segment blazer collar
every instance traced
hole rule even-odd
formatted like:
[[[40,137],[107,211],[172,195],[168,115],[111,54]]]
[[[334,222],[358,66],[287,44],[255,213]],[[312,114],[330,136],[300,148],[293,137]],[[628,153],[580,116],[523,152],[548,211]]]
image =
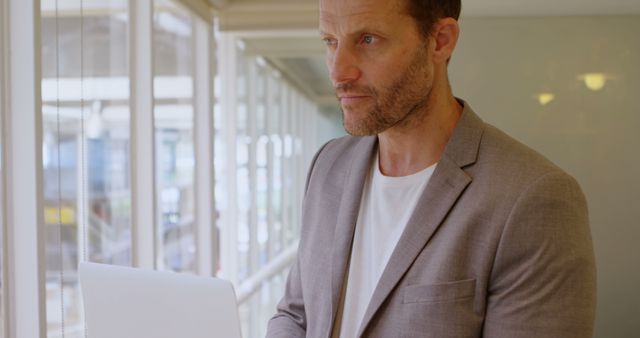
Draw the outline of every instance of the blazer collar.
[[[459,99],[458,100],[463,106],[463,111],[444,150],[443,157],[447,157],[461,168],[474,163],[477,159],[480,143],[485,126],[483,121],[480,118],[473,110],[468,103]]]

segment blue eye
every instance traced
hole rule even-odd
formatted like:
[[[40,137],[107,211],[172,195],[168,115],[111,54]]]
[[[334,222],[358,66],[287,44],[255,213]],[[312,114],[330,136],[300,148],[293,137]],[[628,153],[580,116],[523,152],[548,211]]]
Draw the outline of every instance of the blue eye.
[[[374,36],[370,35],[364,35],[362,41],[365,44],[373,44],[376,40],[376,38]]]
[[[326,46],[333,46],[337,44],[335,43],[337,43],[335,39],[327,38],[323,38],[325,39],[322,39]]]

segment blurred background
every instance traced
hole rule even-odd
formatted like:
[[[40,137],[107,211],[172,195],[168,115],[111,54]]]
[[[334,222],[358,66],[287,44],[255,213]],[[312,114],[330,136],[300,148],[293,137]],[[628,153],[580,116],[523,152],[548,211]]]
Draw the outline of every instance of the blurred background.
[[[77,276],[78,262],[89,261],[223,277],[236,285],[244,337],[262,337],[282,293],[287,272],[295,256],[299,232],[300,206],[309,161],[322,143],[343,135],[341,116],[324,63],[324,46],[317,34],[317,0],[0,0],[1,81],[0,86],[1,135],[0,170],[2,174],[0,264],[0,337],[12,337],[20,323],[15,302],[31,292],[42,292],[41,298],[20,308],[43,325],[46,337],[85,337],[85,329]],[[449,68],[455,95],[468,101],[482,118],[548,157],[578,180],[587,196],[598,267],[598,307],[595,337],[636,337],[640,335],[640,263],[640,221],[640,151],[640,102],[636,97],[640,91],[640,2],[630,0],[600,1],[515,1],[480,0],[463,3],[462,34]],[[26,113],[11,108],[25,97],[10,76],[32,70],[36,85],[29,89],[38,102],[32,113],[34,135],[13,130],[10,123]],[[22,203],[18,193],[28,183],[14,180],[23,156],[32,158],[36,197],[32,203]],[[32,263],[42,274],[32,290],[15,287],[31,280],[16,267]],[[29,42],[36,65],[12,56],[11,49]],[[32,223],[17,222],[24,209],[36,214]],[[19,143],[39,144],[26,153],[15,153]],[[22,254],[21,247],[29,247],[41,253],[33,258]],[[33,229],[33,238],[16,236],[26,229]],[[17,12],[34,14],[26,19],[11,16]],[[30,24],[31,32],[19,29]]]

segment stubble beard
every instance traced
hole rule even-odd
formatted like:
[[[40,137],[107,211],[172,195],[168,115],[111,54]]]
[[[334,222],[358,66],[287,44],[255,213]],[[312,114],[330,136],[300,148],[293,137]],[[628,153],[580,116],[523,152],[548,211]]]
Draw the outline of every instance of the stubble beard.
[[[342,106],[343,125],[348,134],[355,136],[377,135],[394,126],[401,126],[410,124],[418,114],[426,110],[427,102],[432,89],[432,80],[433,74],[428,69],[427,48],[420,48],[405,71],[389,86],[378,89],[371,87],[357,87],[349,84],[343,85],[336,89],[346,91],[354,90],[360,93],[366,93],[374,99],[373,107],[366,113],[361,113],[362,117],[353,121],[346,117],[345,109],[350,110],[348,106]]]

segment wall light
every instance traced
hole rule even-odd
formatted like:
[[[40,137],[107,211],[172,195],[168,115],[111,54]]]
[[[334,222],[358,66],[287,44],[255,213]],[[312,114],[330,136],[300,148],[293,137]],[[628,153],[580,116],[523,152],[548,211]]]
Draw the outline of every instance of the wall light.
[[[544,106],[548,104],[554,100],[555,99],[555,95],[552,93],[544,92],[546,93],[538,93],[536,97],[540,105]]]
[[[600,91],[605,86],[608,79],[612,78],[602,73],[586,73],[578,76],[578,80],[583,81],[588,88],[593,91]]]

